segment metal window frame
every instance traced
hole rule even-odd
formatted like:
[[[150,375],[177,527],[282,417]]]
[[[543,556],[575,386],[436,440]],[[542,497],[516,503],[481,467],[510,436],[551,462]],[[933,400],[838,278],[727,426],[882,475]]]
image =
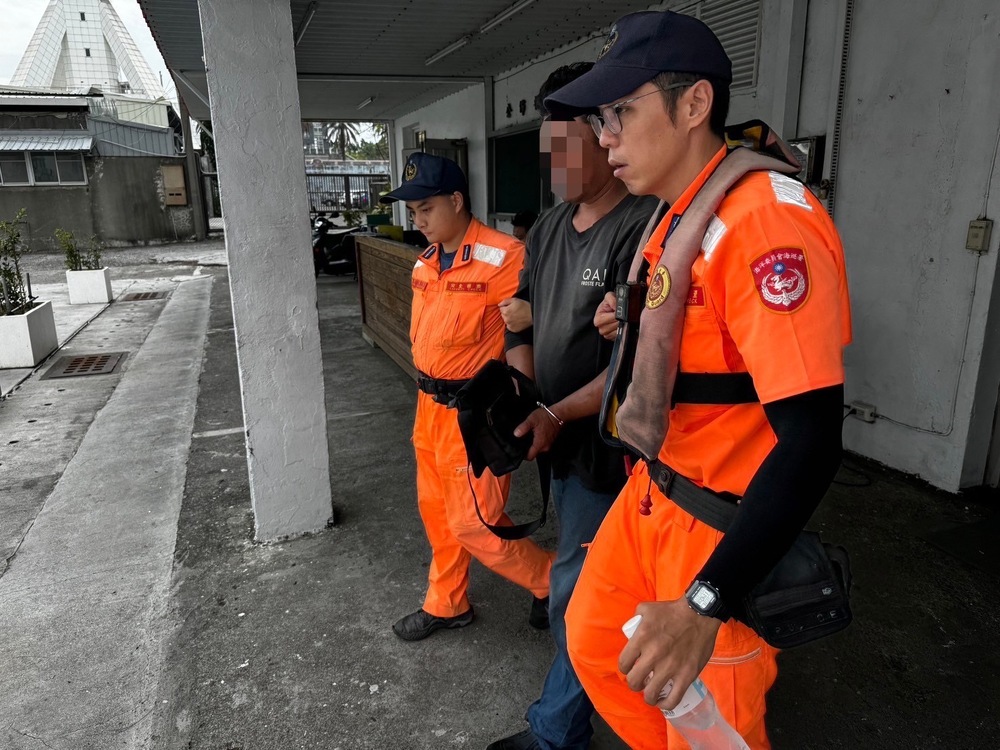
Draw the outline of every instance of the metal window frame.
[[[7,182],[0,173],[0,188],[11,187],[32,187],[37,186],[42,187],[65,186],[88,186],[86,163],[81,152],[73,151],[60,152],[38,150],[40,151],[23,151],[19,152],[24,160],[27,172],[28,182],[19,182],[13,183]],[[54,158],[57,178],[57,182],[40,182],[36,180],[30,154],[33,153],[52,154]],[[80,161],[83,177],[82,181],[63,180],[59,167],[59,156],[76,156]]]
[[[27,160],[33,185],[40,186],[57,186],[60,184],[59,179],[58,164],[55,157],[56,151],[26,151]],[[53,158],[53,162],[56,179],[54,182],[40,182],[35,174],[32,155],[35,154],[42,155],[47,154],[51,154]]]
[[[21,154],[22,161],[24,161],[26,165],[26,172],[27,182],[7,182],[0,169],[0,187],[24,187],[32,185],[32,174],[30,166],[26,157],[27,152],[21,151],[23,152],[16,152]]]

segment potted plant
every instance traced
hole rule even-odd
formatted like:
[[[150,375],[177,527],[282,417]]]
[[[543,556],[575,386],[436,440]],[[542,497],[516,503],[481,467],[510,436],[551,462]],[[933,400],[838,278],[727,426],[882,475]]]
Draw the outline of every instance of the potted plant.
[[[87,249],[81,250],[72,232],[56,228],[55,235],[65,255],[66,275],[70,304],[106,304],[112,300],[112,293],[109,268],[101,266],[102,247],[95,236],[91,236]]]
[[[0,221],[0,368],[34,367],[58,347],[58,342],[51,302],[37,302],[31,291],[30,278],[23,274],[20,265],[21,256],[26,250],[22,242],[20,227],[24,222],[26,215],[25,209],[21,209],[12,221]]]

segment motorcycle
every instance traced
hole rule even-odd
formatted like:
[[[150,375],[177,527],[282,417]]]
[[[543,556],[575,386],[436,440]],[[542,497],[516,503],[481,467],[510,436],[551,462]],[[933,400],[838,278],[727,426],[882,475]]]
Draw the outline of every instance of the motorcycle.
[[[312,229],[312,247],[315,273],[317,277],[322,272],[335,275],[356,274],[357,270],[353,239],[348,236],[356,232],[358,228],[337,227],[327,215],[320,215],[315,219]]]

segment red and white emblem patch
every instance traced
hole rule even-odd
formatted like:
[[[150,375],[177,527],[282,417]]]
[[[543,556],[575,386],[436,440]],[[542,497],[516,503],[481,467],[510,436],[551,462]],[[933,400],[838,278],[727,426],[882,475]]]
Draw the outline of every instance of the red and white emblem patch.
[[[803,250],[796,248],[776,248],[756,258],[750,265],[759,296],[765,307],[776,312],[792,312],[804,304],[809,294],[809,278],[807,262]]]

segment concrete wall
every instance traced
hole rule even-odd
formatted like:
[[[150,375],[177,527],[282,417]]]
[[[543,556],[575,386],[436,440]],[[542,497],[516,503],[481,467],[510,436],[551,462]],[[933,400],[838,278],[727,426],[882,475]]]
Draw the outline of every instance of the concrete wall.
[[[182,157],[110,157],[95,159],[89,180],[93,195],[94,223],[96,234],[109,244],[125,244],[159,242],[193,239],[194,234],[192,206],[166,206],[163,182],[160,170],[161,165],[184,165]]]
[[[22,231],[22,237],[29,247],[39,250],[50,249],[57,246],[53,233],[55,229],[60,228],[71,231],[78,237],[89,238],[94,232],[93,214],[91,207],[91,192],[88,186],[40,186],[36,187],[7,187],[0,189],[0,219],[11,220],[22,207],[27,210],[26,224]]]
[[[1000,116],[1000,92],[994,75],[1000,64],[1000,15],[993,0],[944,5],[931,0],[907,0],[889,3],[856,3],[848,74],[835,216],[846,247],[855,318],[855,343],[847,352],[847,398],[872,402],[883,417],[871,426],[849,418],[845,426],[846,443],[852,449],[950,490],[981,482],[998,388],[997,333],[986,326],[996,282],[998,231],[989,252],[981,256],[964,248],[968,222],[984,214],[994,216],[1000,209],[999,177],[993,169]]]
[[[161,164],[183,164],[183,158],[153,157],[85,158],[88,182],[86,186],[52,186],[10,187],[0,189],[0,218],[12,218],[21,207],[28,210],[27,238],[35,249],[55,249],[57,245],[53,233],[56,228],[72,231],[78,238],[87,238],[95,234],[108,245],[143,244],[192,239],[194,235],[192,210],[190,206],[166,206],[162,179],[159,169]]]
[[[466,139],[468,151],[468,175],[473,213],[482,220],[487,220],[488,196],[488,161],[484,89],[483,84],[477,84],[396,120],[394,126],[396,153],[400,167],[406,162],[402,157],[402,150],[405,145],[403,131],[413,127],[426,131],[428,139]],[[398,222],[403,218],[399,208],[394,218]],[[396,175],[394,185],[398,185],[399,179]]]

